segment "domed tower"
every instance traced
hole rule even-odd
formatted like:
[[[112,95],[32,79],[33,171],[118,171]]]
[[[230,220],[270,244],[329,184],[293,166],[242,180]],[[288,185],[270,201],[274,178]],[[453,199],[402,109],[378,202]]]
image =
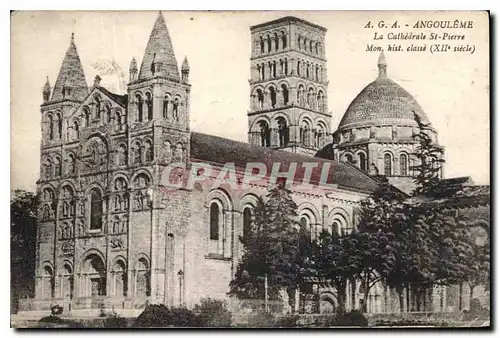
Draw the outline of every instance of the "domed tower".
[[[426,124],[430,123],[428,118],[413,96],[387,76],[387,63],[383,51],[378,60],[378,78],[366,86],[350,104],[333,136],[334,142],[332,149],[334,159],[352,163],[370,175],[387,177],[389,182],[408,194],[414,189],[413,176],[411,167],[415,165],[413,155],[416,149],[415,141],[413,136],[418,132],[418,125],[415,116],[419,117],[422,122]],[[437,132],[431,128],[431,137],[437,145]]]

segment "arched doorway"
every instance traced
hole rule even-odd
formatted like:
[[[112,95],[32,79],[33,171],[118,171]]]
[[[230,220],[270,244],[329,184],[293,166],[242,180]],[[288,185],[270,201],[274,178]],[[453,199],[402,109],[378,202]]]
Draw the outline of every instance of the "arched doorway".
[[[54,291],[53,284],[53,268],[48,265],[44,267],[42,279],[42,290],[43,298],[45,299],[49,299],[53,297],[53,289]]]
[[[140,258],[136,264],[136,281],[135,296],[138,298],[145,298],[150,296],[150,273],[148,261],[144,258]]]
[[[114,296],[126,296],[127,290],[127,279],[125,263],[121,260],[117,260],[113,266],[112,274],[113,278],[113,291]]]
[[[86,258],[83,264],[83,280],[84,284],[82,289],[84,297],[93,297],[102,296],[106,295],[106,272],[105,265],[103,261],[99,255],[95,254],[89,254]]]
[[[71,266],[68,264],[64,264],[63,268],[62,279],[62,297],[65,298],[73,298],[73,291],[74,287],[73,280],[73,272]]]
[[[321,314],[328,314],[335,313],[336,305],[336,304],[335,300],[333,296],[329,294],[324,294],[320,296],[320,303],[319,305]]]

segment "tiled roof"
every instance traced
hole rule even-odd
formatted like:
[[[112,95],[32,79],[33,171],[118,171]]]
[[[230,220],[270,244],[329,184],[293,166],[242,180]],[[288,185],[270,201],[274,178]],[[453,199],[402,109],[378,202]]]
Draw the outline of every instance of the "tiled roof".
[[[270,173],[274,163],[280,163],[280,172],[284,172],[288,170],[290,163],[297,163],[297,168],[295,176],[295,182],[302,182],[304,176],[305,168],[301,165],[304,163],[318,163],[318,167],[312,170],[311,181],[312,184],[317,184],[320,180],[322,168],[325,163],[330,163],[330,167],[327,182],[329,184],[335,184],[341,187],[354,190],[358,190],[369,193],[375,190],[377,186],[377,181],[355,167],[344,163],[303,155],[269,149],[219,137],[200,133],[191,132],[191,158],[212,163],[234,163],[237,168],[245,168],[247,163],[252,162],[264,163],[267,167],[268,173]]]
[[[390,124],[399,123],[413,126],[417,126],[414,116],[415,113],[420,116],[423,123],[429,123],[429,120],[418,103],[411,94],[399,85],[386,77],[379,77],[363,89],[351,103],[345,113],[339,125],[339,130],[362,127],[363,126],[381,125],[388,121]]]
[[[110,92],[110,91],[103,87],[99,87],[99,91],[100,90],[105,94],[112,98],[113,99],[117,102],[124,107],[127,107],[128,97],[128,95],[121,95]]]

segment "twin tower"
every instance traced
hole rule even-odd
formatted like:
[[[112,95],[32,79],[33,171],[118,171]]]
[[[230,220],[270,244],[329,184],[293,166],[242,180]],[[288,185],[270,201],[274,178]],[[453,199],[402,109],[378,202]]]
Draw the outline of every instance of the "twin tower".
[[[279,19],[251,27],[251,44],[250,110],[248,112],[248,139],[251,144],[298,153],[313,155],[331,141],[331,114],[327,108],[327,90],[328,84],[325,53],[325,28],[294,17],[284,17]],[[188,109],[190,85],[188,84],[189,66],[185,58],[179,75],[172,44],[161,12],[153,28],[140,68],[134,58],[130,65],[129,94],[126,121],[131,122],[166,117],[169,110],[177,112],[182,104],[184,110],[185,126],[181,129],[189,130],[189,113]],[[48,80],[43,91],[44,105],[67,100],[81,102],[85,100],[89,92],[73,39],[52,92]],[[146,87],[152,86],[161,91],[163,84],[157,84],[154,79],[158,75],[175,87],[184,97],[162,97],[160,92],[148,93],[143,96],[136,94]]]

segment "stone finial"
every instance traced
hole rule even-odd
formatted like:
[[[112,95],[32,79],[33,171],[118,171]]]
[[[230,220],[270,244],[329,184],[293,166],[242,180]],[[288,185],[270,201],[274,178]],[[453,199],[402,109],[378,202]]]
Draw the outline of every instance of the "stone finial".
[[[49,101],[50,99],[51,89],[48,76],[47,75],[45,84],[43,88],[43,99],[44,103]]]
[[[98,75],[96,75],[94,79],[94,87],[100,87],[101,80],[102,80],[100,76]]]
[[[379,78],[382,78],[387,76],[387,64],[384,52],[382,50],[381,52],[378,60]]]

